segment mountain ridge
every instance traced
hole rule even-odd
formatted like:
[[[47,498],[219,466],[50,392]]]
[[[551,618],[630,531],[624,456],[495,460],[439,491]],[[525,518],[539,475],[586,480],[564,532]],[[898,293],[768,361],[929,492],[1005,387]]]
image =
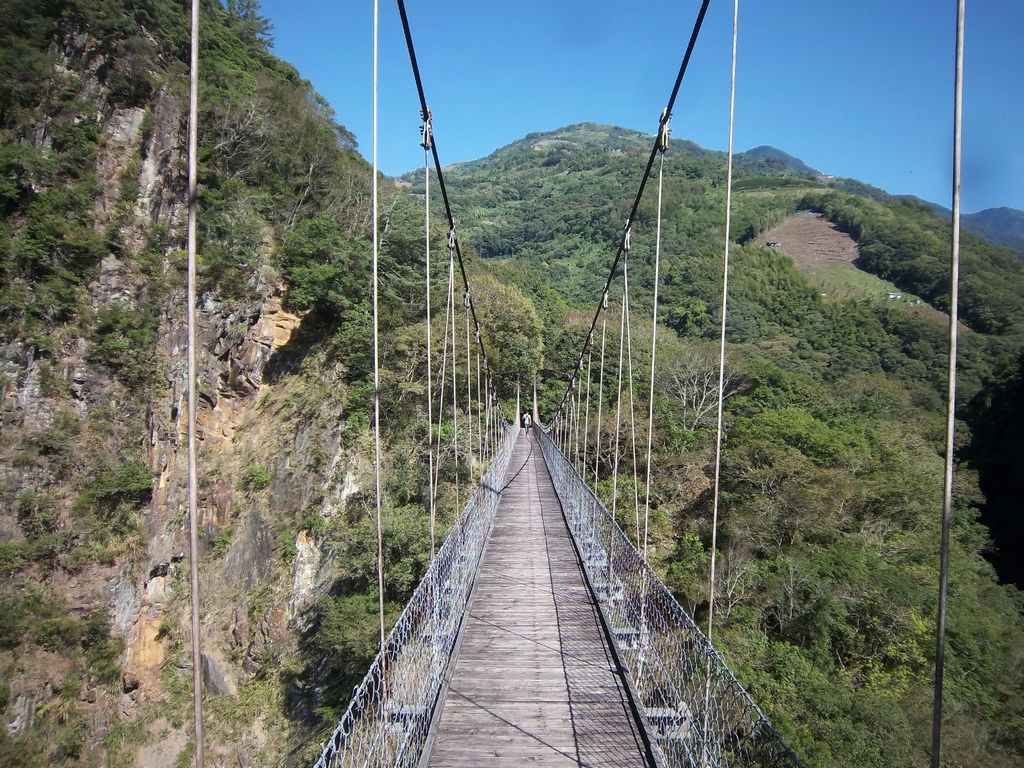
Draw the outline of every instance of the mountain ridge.
[[[461,168],[487,166],[515,155],[517,151],[527,147],[534,151],[574,147],[587,147],[614,154],[643,155],[650,151],[654,136],[639,130],[606,124],[584,121],[545,131],[530,132],[521,138],[508,143],[479,158],[450,164],[444,169],[457,174]],[[897,195],[859,180],[850,178],[834,178],[806,164],[802,159],[772,145],[759,145],[734,155],[735,168],[759,175],[799,177],[825,185],[832,185],[857,193],[897,200],[906,199],[915,201],[932,209],[941,217],[950,217],[951,211],[940,204],[912,195]],[[1024,257],[1024,211],[1002,206],[963,215],[962,222],[965,229],[992,244],[1007,248]],[[724,157],[724,152],[703,147],[690,139],[671,138],[671,147],[676,151],[703,158]],[[412,181],[420,171],[402,173],[397,178],[403,181]]]

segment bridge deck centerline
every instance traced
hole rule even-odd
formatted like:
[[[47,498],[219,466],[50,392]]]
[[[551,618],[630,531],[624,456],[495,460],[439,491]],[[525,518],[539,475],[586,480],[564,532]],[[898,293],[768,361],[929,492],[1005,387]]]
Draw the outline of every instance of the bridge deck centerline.
[[[651,766],[627,698],[626,684],[614,660],[575,555],[559,503],[540,452],[531,438],[520,436],[510,463],[505,487],[490,536],[436,728],[428,765],[447,768],[523,765],[558,766]]]

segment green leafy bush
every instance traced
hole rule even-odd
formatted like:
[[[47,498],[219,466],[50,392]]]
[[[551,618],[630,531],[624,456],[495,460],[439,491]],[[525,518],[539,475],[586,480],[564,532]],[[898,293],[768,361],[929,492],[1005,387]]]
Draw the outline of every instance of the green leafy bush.
[[[215,559],[223,556],[228,550],[231,544],[233,533],[233,526],[226,525],[219,528],[210,540],[210,554]]]
[[[155,346],[156,340],[155,318],[144,313],[130,310],[116,304],[103,308],[98,312],[92,338],[93,344],[88,354],[88,361],[104,366],[126,385],[132,387],[143,387],[154,381],[158,374]]]
[[[19,497],[17,509],[17,517],[19,525],[28,539],[38,539],[57,530],[59,523],[59,517],[55,503],[49,495],[32,491],[26,491]]]
[[[137,511],[151,499],[153,476],[141,462],[131,461],[113,466],[102,466],[95,472],[76,500],[74,506],[77,512],[91,515],[95,523],[96,532],[107,536],[120,537],[137,533],[139,526]]]
[[[273,478],[269,469],[263,466],[252,466],[246,469],[240,482],[240,487],[245,491],[249,493],[255,493],[269,487]]]

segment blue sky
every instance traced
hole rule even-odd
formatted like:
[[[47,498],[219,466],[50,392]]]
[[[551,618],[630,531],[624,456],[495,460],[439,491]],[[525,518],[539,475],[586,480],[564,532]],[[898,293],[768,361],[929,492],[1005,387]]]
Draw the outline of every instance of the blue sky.
[[[738,151],[766,143],[783,149],[823,172],[860,179],[898,194],[909,194],[950,205],[952,86],[955,0],[741,0],[736,142]],[[698,1],[522,0],[512,3],[458,0],[406,0],[443,163],[476,159],[528,133],[590,120],[653,132],[675,76],[698,6]],[[1024,209],[1024,4],[1020,0],[967,0],[963,204],[966,212],[1004,205]],[[355,133],[365,156],[371,151],[371,1],[263,0],[263,11],[275,25],[275,52],[295,65],[335,107],[339,121]],[[717,150],[726,148],[731,0],[714,0],[674,112],[673,135]],[[380,164],[384,173],[400,174],[421,165],[418,104],[395,3],[381,0]]]

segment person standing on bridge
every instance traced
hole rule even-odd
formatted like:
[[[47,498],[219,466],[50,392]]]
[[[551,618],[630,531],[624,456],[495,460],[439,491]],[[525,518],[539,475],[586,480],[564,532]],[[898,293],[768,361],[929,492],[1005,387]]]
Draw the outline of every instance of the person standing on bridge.
[[[528,434],[531,424],[532,420],[531,416],[528,412],[524,412],[521,420],[524,430],[524,434]]]

